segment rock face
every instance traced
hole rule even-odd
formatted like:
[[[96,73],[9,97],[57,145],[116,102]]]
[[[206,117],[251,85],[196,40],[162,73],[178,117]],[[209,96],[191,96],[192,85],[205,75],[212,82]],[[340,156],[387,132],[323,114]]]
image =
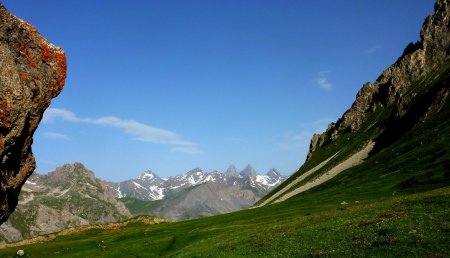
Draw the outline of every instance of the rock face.
[[[411,43],[407,46],[399,59],[391,66],[384,71],[374,83],[366,83],[357,94],[355,102],[352,105],[336,123],[331,123],[325,133],[314,135],[311,141],[310,150],[307,157],[307,161],[311,159],[312,154],[316,149],[336,140],[341,135],[348,132],[354,132],[358,130],[367,116],[376,111],[378,105],[385,107],[395,104],[395,119],[400,119],[405,115],[407,103],[410,99],[404,97],[413,82],[426,75],[436,67],[444,62],[450,54],[450,0],[438,0],[435,6],[435,14],[430,16],[425,20],[420,34],[421,40],[415,43]],[[442,99],[449,93],[447,89],[447,93],[443,92],[439,94],[436,103],[442,103]]]
[[[95,177],[94,173],[86,168],[80,163],[75,163],[71,164],[67,164],[46,175],[34,174],[27,180],[22,189],[19,199],[19,203],[15,211],[10,217],[7,222],[0,226],[0,241],[15,241],[40,235],[59,231],[70,227],[95,224],[100,224],[119,221],[129,218],[131,215],[123,203],[117,201],[111,192],[107,183]]]
[[[9,13],[4,6],[0,3],[0,181],[0,224],[4,222],[16,207],[20,190],[22,186],[35,169],[35,161],[31,150],[32,138],[45,110],[49,106],[51,99],[57,96],[64,86],[66,75],[66,59],[65,54],[61,48],[55,46],[42,37],[33,26]]]

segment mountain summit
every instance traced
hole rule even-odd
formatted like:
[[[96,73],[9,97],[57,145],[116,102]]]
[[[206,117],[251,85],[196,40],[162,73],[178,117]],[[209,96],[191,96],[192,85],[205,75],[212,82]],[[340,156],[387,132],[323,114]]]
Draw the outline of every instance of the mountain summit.
[[[243,177],[256,178],[256,177],[258,174],[254,168],[249,164],[240,172],[240,175]]]
[[[229,177],[238,177],[240,176],[238,172],[237,171],[236,167],[234,165],[230,165],[228,169],[226,170],[225,175]]]

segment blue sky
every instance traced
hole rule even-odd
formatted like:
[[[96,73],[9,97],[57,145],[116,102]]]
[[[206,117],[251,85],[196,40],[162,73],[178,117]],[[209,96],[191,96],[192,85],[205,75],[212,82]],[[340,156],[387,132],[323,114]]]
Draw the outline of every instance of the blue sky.
[[[231,163],[241,169],[249,163],[263,174],[273,167],[288,175],[294,172],[304,161],[312,134],[323,131],[329,123],[336,120],[351,106],[357,92],[365,82],[374,81],[380,73],[398,58],[408,43],[419,39],[419,32],[425,17],[433,12],[434,1],[427,0],[281,1],[254,0],[242,1],[90,1],[6,0],[3,4],[18,17],[30,22],[49,40],[65,49],[68,61],[68,73],[65,88],[52,104],[35,134],[33,149],[37,162],[37,172],[46,173],[65,163],[79,161],[105,180],[118,181],[136,177],[145,170],[151,170],[162,176],[177,175],[198,166],[206,170],[225,170]]]

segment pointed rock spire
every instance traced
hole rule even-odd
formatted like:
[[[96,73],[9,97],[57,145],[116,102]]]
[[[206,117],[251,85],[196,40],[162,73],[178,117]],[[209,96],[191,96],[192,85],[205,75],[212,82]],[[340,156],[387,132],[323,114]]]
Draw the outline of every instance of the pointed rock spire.
[[[240,175],[244,177],[256,178],[256,177],[258,174],[256,170],[249,164],[240,172]]]
[[[234,165],[230,165],[227,170],[226,169],[225,175],[231,177],[239,177],[239,173],[237,171],[236,167]]]

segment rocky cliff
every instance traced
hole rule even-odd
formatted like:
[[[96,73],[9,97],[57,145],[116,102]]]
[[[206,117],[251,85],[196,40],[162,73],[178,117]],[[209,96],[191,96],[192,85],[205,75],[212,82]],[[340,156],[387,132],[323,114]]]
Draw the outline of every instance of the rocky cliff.
[[[380,107],[384,107],[395,105],[393,119],[399,120],[406,115],[406,107],[412,98],[404,97],[415,81],[431,72],[435,68],[444,62],[450,54],[450,4],[449,0],[438,0],[435,6],[435,14],[430,16],[425,19],[420,35],[420,41],[408,45],[399,59],[391,66],[384,71],[374,83],[366,83],[357,94],[355,102],[352,105],[337,122],[329,125],[327,130],[322,134],[315,134],[311,141],[310,150],[307,158],[307,162],[311,157],[313,152],[318,148],[335,141],[341,135],[345,133],[358,131],[366,118]],[[424,108],[429,108],[435,112],[442,108],[443,100],[448,94],[448,87],[444,87],[440,92],[436,92],[436,98],[433,103],[423,103]]]
[[[32,138],[45,110],[49,106],[51,99],[57,96],[64,86],[66,75],[66,59],[64,51],[60,48],[55,46],[40,35],[33,26],[9,13],[4,6],[0,3],[0,181],[0,224],[4,222],[16,207],[20,190],[22,186],[35,169],[35,161],[31,150]]]

